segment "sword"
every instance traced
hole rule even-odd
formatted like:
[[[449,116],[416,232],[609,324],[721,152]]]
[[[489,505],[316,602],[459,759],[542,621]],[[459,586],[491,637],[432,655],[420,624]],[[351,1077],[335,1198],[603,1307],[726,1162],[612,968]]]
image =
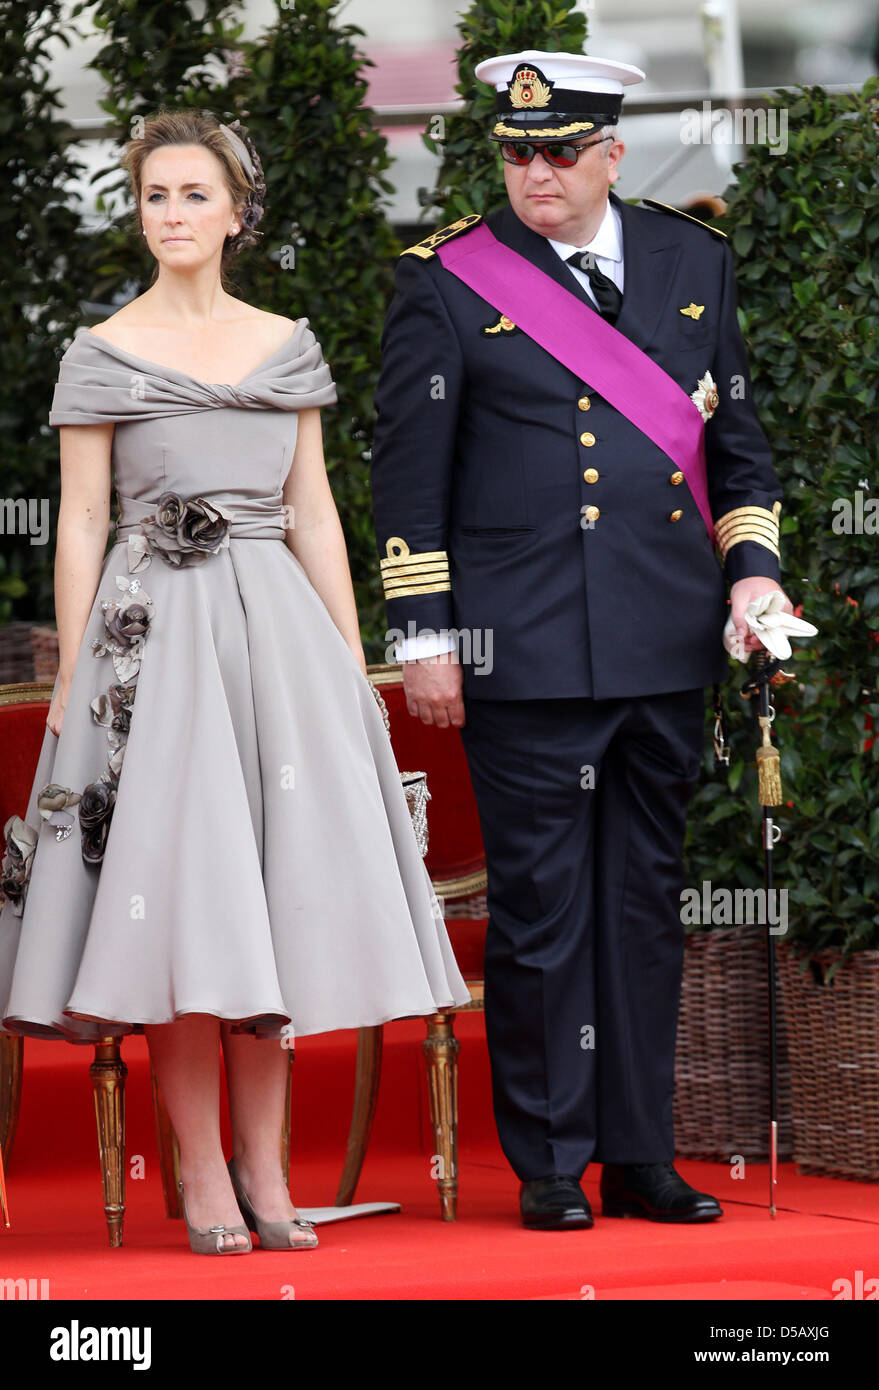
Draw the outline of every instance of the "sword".
[[[769,907],[774,886],[773,850],[781,835],[780,827],[775,826],[771,809],[783,802],[779,753],[771,740],[771,725],[775,717],[775,710],[769,699],[769,686],[782,684],[796,677],[782,671],[782,660],[773,657],[764,648],[755,654],[756,674],[741,687],[741,694],[746,698],[758,697],[758,724],[763,738],[756,755],[758,778],[758,800],[762,810],[762,836],[764,867],[764,885],[766,896],[769,1069],[770,1094],[769,1103],[769,1210],[772,1220],[776,1215],[777,1165],[778,1156],[777,1077],[777,1009],[775,949],[770,920]]]

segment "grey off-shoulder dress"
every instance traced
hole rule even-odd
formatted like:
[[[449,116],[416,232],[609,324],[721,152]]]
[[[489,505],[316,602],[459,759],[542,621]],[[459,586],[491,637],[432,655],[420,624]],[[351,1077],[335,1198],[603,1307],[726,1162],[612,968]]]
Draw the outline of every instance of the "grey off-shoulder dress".
[[[127,352],[81,328],[62,358],[49,423],[54,426],[115,422],[112,461],[119,508],[116,539],[104,562],[76,664],[60,735],[46,730],[30,797],[3,859],[5,899],[0,915],[0,1025],[3,1031],[89,1043],[198,1012],[233,1021],[235,1030],[271,1039],[369,1025],[469,1001],[415,836],[391,743],[371,688],[285,537],[282,491],[296,445],[298,409],[334,403],[336,386],[305,317],[285,343],[236,385],[208,384]]]

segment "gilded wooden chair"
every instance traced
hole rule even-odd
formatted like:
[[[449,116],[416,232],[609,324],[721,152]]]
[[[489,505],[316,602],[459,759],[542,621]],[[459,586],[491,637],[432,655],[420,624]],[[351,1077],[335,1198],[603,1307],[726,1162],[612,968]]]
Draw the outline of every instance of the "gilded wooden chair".
[[[6,820],[13,814],[24,815],[46,727],[46,720],[54,685],[36,682],[0,685],[0,841]],[[128,1069],[122,1058],[119,1038],[107,1036],[96,1045],[90,1071],[93,1087],[104,1207],[110,1247],[120,1247],[123,1237],[125,1185],[125,1083]],[[24,1037],[0,1032],[0,1150],[8,1173],[21,1101]],[[151,1067],[153,1099],[165,1206],[168,1215],[182,1217],[176,1181],[180,1174],[176,1140]],[[288,1074],[287,1107],[281,1150],[284,1172],[288,1172],[290,1083]]]
[[[400,771],[425,771],[431,799],[428,804],[428,852],[425,862],[438,897],[445,902],[465,902],[486,890],[485,858],[476,804],[459,730],[426,725],[407,712],[400,665],[370,665],[369,674],[387,705],[393,747]],[[484,1009],[483,966],[487,918],[446,916],[446,926],[458,964],[473,1000],[459,1009],[437,1013],[426,1020],[427,1033],[422,1045],[426,1061],[431,1122],[435,1138],[434,1160],[442,1219],[456,1220],[458,1183],[457,1068],[460,1045],[454,1034],[455,1013]],[[355,1094],[344,1166],[335,1205],[349,1205],[353,1199],[367,1150],[377,1102],[381,1068],[383,1025],[358,1030]]]

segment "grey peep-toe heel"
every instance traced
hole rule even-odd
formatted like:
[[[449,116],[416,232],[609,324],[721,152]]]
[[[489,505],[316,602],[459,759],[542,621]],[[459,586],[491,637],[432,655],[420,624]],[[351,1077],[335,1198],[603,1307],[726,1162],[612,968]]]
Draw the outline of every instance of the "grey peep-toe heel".
[[[257,1215],[249,1198],[241,1185],[233,1157],[227,1165],[235,1194],[249,1229],[257,1234],[259,1238],[260,1248],[265,1249],[290,1251],[316,1248],[319,1242],[312,1221],[299,1217],[288,1220],[271,1222],[262,1219]],[[290,1234],[293,1226],[313,1232],[313,1240],[290,1242]]]
[[[206,1230],[194,1227],[189,1221],[186,1208],[183,1182],[178,1180],[178,1188],[181,1196],[184,1220],[187,1230],[191,1249],[193,1253],[228,1255],[244,1254],[252,1251],[252,1243],[247,1227],[243,1225],[229,1226],[221,1224]],[[247,1245],[220,1246],[219,1239],[226,1235],[243,1235],[247,1237]]]

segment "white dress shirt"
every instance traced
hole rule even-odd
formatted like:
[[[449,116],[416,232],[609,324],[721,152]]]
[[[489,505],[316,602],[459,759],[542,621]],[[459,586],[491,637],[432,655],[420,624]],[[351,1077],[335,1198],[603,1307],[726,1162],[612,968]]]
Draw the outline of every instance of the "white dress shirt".
[[[624,288],[621,217],[618,211],[608,200],[603,219],[595,235],[589,243],[583,246],[575,246],[548,238],[549,244],[564,262],[575,252],[580,254],[591,253],[597,269],[613,281],[622,294]],[[586,272],[575,266],[568,267],[575,277],[583,286],[597,307],[594,294]]]
[[[619,212],[608,200],[603,219],[595,235],[587,245],[576,246],[547,238],[548,243],[564,262],[575,252],[592,254],[596,268],[610,278],[622,293],[624,276],[621,218]],[[451,651],[456,645],[455,639],[450,636],[447,630],[406,639],[395,644],[395,657],[400,662],[432,656]],[[598,307],[586,272],[572,265],[570,270]]]

